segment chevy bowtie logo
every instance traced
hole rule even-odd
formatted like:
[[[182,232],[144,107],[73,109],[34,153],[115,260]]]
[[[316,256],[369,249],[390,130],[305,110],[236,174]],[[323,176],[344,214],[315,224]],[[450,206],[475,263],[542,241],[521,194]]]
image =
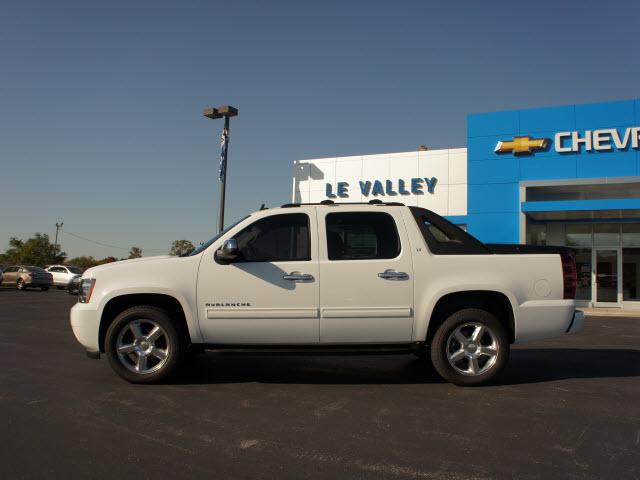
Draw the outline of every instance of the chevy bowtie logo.
[[[541,150],[546,148],[548,144],[548,139],[544,138],[534,139],[528,136],[516,136],[510,141],[498,141],[494,151],[497,153],[512,153],[516,155],[529,154],[536,150]]]

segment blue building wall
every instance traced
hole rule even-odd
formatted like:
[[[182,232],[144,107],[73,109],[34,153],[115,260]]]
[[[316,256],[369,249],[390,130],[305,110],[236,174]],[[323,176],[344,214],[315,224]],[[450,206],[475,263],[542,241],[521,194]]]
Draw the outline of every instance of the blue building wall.
[[[640,174],[640,153],[634,149],[586,152],[556,153],[553,142],[555,133],[565,131],[579,131],[618,127],[622,134],[627,127],[640,126],[640,100],[635,100],[476,114],[468,115],[468,213],[466,221],[469,232],[485,242],[506,243],[519,243],[520,181],[636,176]],[[497,142],[525,135],[537,138],[550,138],[549,149],[524,156],[494,152]]]

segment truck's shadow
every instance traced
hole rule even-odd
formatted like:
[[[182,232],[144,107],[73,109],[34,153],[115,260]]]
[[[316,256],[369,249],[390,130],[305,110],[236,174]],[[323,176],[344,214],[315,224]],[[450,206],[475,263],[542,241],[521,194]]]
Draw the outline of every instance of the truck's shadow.
[[[250,382],[296,384],[413,384],[442,382],[428,361],[419,360],[411,355],[394,357],[386,356],[367,356],[313,357],[257,355],[253,356],[242,356],[207,354],[191,360],[182,373],[174,382],[180,384],[206,384]],[[515,385],[573,379],[640,377],[640,350],[622,349],[540,348],[513,350],[507,368],[496,384],[501,385]]]
[[[600,349],[578,348],[553,348],[531,349],[513,349],[509,364],[500,380],[502,385],[533,383],[570,379],[622,378],[627,377],[640,377],[640,350],[630,349]]]

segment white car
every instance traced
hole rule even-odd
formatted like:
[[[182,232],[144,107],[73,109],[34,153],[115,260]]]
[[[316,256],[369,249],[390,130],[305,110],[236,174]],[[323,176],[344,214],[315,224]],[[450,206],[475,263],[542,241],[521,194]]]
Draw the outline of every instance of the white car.
[[[82,275],[82,270],[79,268],[74,266],[58,265],[52,265],[45,269],[52,274],[53,278],[53,285],[59,288],[68,288],[71,281],[74,277]]]
[[[75,335],[90,357],[99,358],[103,351],[115,372],[130,382],[147,383],[162,380],[174,372],[187,348],[254,353],[412,353],[429,358],[444,379],[459,385],[478,385],[492,381],[507,363],[511,344],[560,335],[581,329],[584,315],[575,309],[576,269],[569,250],[516,246],[487,246],[446,220],[425,209],[379,202],[366,204],[293,204],[252,213],[185,257],[142,258],[99,266],[87,270],[82,278],[78,303],[71,309],[71,324]]]

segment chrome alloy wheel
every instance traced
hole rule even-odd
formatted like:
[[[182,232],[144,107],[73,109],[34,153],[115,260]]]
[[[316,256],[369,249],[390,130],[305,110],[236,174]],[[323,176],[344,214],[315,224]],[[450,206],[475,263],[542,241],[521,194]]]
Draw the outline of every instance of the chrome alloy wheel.
[[[146,319],[138,319],[128,322],[121,330],[117,339],[116,348],[118,359],[128,370],[140,374],[149,374],[160,370],[167,361],[170,353],[168,341],[166,333],[162,327],[154,321]]]
[[[476,376],[481,375],[490,370],[497,361],[499,348],[495,334],[484,324],[473,322],[469,322],[459,326],[449,335],[446,346],[446,355],[449,363],[458,373],[470,376]]]

